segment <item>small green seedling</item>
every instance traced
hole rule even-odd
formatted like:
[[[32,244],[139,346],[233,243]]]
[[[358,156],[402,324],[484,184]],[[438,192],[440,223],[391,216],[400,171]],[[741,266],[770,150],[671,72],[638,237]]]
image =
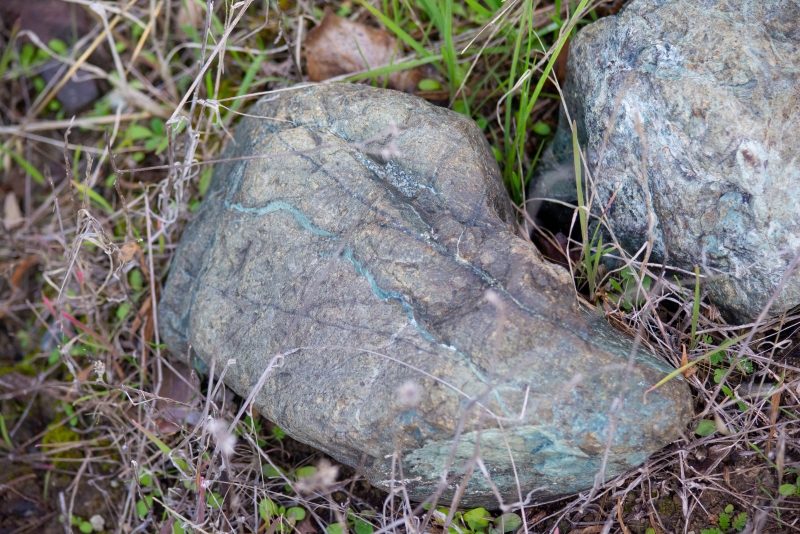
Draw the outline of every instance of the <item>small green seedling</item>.
[[[449,528],[449,534],[501,534],[515,531],[522,526],[522,519],[517,513],[507,513],[495,518],[484,508],[479,507],[463,512],[456,512],[453,517],[452,524]],[[445,522],[449,512],[447,508],[442,507],[438,507],[433,514],[434,519],[439,523],[443,525]]]
[[[540,121],[535,124],[532,129],[538,136],[546,137],[550,135],[552,130],[550,126],[545,123]]]
[[[266,445],[266,441],[261,438],[262,430],[262,426],[260,420],[257,418],[254,419],[251,415],[246,415],[242,422],[244,426],[247,430],[248,434],[255,436],[256,441],[259,447],[263,447]],[[242,435],[242,430],[238,425],[234,430],[235,435]]]
[[[779,492],[782,496],[787,497],[797,496],[800,497],[800,476],[795,484],[782,484],[779,489]]]
[[[716,426],[713,420],[701,420],[696,428],[695,433],[700,436],[708,436],[716,432]]]
[[[419,81],[418,86],[419,91],[433,91],[440,90],[441,86],[437,80],[427,78]]]
[[[147,515],[148,511],[148,507],[145,501],[143,500],[138,500],[136,504],[137,515],[139,518],[143,518]]]
[[[635,272],[629,266],[619,272],[620,281],[609,279],[609,284],[613,290],[607,295],[614,303],[620,306],[626,311],[630,311],[635,308],[639,307],[644,303],[645,297],[641,290],[639,292]],[[642,283],[642,289],[648,292],[652,285],[652,279],[648,276],[644,276]]]
[[[71,515],[71,525],[77,527],[79,531],[85,534],[89,534],[93,532],[93,527],[91,523],[87,521],[76,515]],[[59,522],[63,522],[64,517],[59,515]]]
[[[268,523],[276,519],[280,521],[276,527],[277,532],[287,532],[306,517],[306,511],[300,507],[290,507],[278,506],[275,502],[268,498],[263,498],[259,501],[258,508],[259,515],[264,522]]]
[[[370,523],[362,519],[357,517],[350,510],[347,515],[346,523],[349,530],[353,531],[357,534],[372,534],[374,531],[374,526]],[[339,523],[332,523],[326,527],[327,534],[343,534],[344,532],[343,526]]]
[[[218,509],[222,507],[223,501],[221,495],[215,492],[207,492],[206,495],[206,501],[208,506],[213,509]]]
[[[742,512],[735,516],[732,515],[734,511],[734,506],[730,504],[725,507],[723,514],[722,512],[717,521],[717,525],[709,529],[705,529],[701,531],[701,534],[728,534],[730,531],[741,532],[747,524],[747,516],[746,512]]]
[[[134,141],[145,141],[145,149],[148,151],[155,151],[158,155],[168,147],[168,141],[163,120],[159,118],[153,118],[150,122],[150,128],[138,124],[134,124],[129,127],[127,131],[127,137]]]
[[[298,468],[293,472],[287,473],[282,470],[277,469],[271,465],[264,465],[262,468],[262,473],[265,478],[272,479],[280,479],[285,477],[293,481],[313,477],[316,473],[318,469],[314,466],[306,466]],[[284,487],[285,492],[291,492],[292,488],[288,483]]]

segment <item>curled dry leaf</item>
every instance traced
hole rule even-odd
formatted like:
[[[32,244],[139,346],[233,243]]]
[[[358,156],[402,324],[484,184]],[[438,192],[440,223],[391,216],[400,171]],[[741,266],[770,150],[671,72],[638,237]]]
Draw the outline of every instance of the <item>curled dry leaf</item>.
[[[141,253],[141,248],[135,241],[131,241],[122,245],[119,249],[120,254],[122,261],[127,262],[131,261],[137,252]]]
[[[307,73],[311,81],[321,81],[340,75],[353,73],[385,66],[397,61],[400,53],[396,40],[388,32],[342,18],[327,9],[321,24],[310,31],[305,43]],[[414,91],[418,83],[424,76],[422,69],[413,69],[390,73],[387,87],[408,92]],[[380,78],[379,83],[383,83],[384,79]]]
[[[685,345],[682,345],[681,367],[686,367],[689,363],[688,357]],[[683,370],[682,373],[685,378],[689,378],[697,371],[697,367],[690,367]]]

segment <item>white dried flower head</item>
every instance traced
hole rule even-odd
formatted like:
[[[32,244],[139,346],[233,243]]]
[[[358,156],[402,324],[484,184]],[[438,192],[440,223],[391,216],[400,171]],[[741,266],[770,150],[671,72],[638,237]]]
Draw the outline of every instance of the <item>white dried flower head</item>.
[[[228,432],[228,425],[224,420],[209,418],[207,428],[214,438],[220,450],[226,457],[233,454],[235,445],[237,440],[235,436]]]
[[[418,405],[421,395],[421,390],[417,383],[410,381],[405,381],[398,389],[398,395],[401,404],[408,407],[414,407]]]
[[[338,474],[338,466],[333,465],[327,459],[321,459],[317,466],[317,475],[320,485],[327,486],[331,485],[336,482]]]
[[[94,371],[97,375],[97,380],[100,382],[104,382],[106,370],[105,364],[100,361],[94,361]]]
[[[300,493],[310,493],[316,490],[326,490],[335,483],[338,476],[338,466],[333,465],[326,459],[321,459],[318,463],[314,472],[311,476],[300,478],[294,484],[295,489]]]
[[[104,530],[105,524],[105,520],[103,516],[96,514],[89,519],[89,523],[90,523],[94,532],[100,532]]]

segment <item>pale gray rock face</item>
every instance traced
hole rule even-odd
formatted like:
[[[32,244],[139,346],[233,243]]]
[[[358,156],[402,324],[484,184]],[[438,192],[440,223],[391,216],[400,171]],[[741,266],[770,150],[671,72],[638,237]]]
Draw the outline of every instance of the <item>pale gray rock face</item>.
[[[800,250],[800,26],[800,3],[796,0],[633,0],[616,16],[605,18],[582,29],[571,44],[565,91],[570,116],[578,122],[580,144],[586,148],[590,170],[594,172],[599,196],[596,206],[603,209],[618,189],[608,214],[615,233],[629,251],[635,252],[647,241],[648,211],[655,217],[655,258],[691,271],[696,264],[709,276],[710,299],[734,322],[754,321],[778,286],[790,262]],[[772,306],[771,316],[800,305],[800,271],[795,271]],[[564,114],[552,149],[556,159],[571,165],[571,135]],[[533,187],[531,194],[541,196],[550,189],[563,198],[564,184],[551,175],[550,183]],[[620,94],[619,107],[603,153],[603,142]],[[642,159],[647,170],[647,181],[642,181]],[[636,116],[641,121],[642,134],[637,133]]]
[[[477,450],[505,503],[519,501],[514,465],[524,499],[534,489],[533,500],[571,493],[591,487],[611,437],[605,478],[621,474],[679,436],[692,414],[689,389],[680,378],[649,394],[645,404],[642,395],[671,369],[615,330],[596,314],[585,312],[577,305],[570,276],[560,267],[544,263],[533,246],[515,235],[513,214],[496,162],[481,132],[471,120],[400,92],[340,84],[300,88],[260,100],[238,127],[224,157],[240,159],[218,164],[206,199],[184,233],[159,309],[163,340],[175,355],[187,355],[189,344],[203,362],[236,360],[224,380],[238,394],[247,396],[277,351],[287,353],[254,401],[259,411],[295,438],[318,448],[344,463],[361,468],[372,484],[385,490],[404,480],[410,498],[420,501],[435,491],[442,472],[451,477],[442,499],[449,502]],[[461,503],[468,506],[499,507],[491,483],[475,464]],[[610,436],[612,404],[621,409],[614,434]]]

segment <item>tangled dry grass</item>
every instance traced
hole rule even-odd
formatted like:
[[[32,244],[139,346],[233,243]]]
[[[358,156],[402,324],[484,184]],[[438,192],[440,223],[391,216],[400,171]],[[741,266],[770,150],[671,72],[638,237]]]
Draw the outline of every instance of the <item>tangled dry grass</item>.
[[[0,255],[0,532],[11,533],[107,530],[115,532],[331,532],[439,532],[451,520],[453,532],[478,532],[492,528],[447,510],[428,513],[404,499],[401,490],[389,496],[370,488],[356,472],[289,438],[230,393],[220,381],[226,365],[203,377],[170,358],[159,340],[157,302],[183,227],[206,192],[212,163],[249,100],[303,81],[302,37],[322,16],[322,6],[304,1],[213,3],[167,0],[93,2],[53,0],[68,7],[73,26],[83,24],[76,43],[66,48],[4,19],[0,65],[0,137],[5,205]],[[800,407],[800,314],[731,327],[703,297],[702,276],[620,255],[617,271],[587,268],[598,249],[577,235],[572,242],[578,253],[561,258],[576,276],[576,297],[589,307],[600,306],[609,320],[683,371],[696,396],[696,420],[685,436],[634,471],[579,495],[517,509],[530,533],[791,532],[799,530]],[[544,139],[518,134],[519,121],[503,121],[549,64],[557,74],[557,50],[569,31],[566,2],[508,2],[483,18],[462,6],[451,18],[459,30],[446,37],[396,2],[352,3],[346,0],[332,6],[344,16],[376,24],[371,12],[394,13],[426,53],[467,48],[445,71],[431,76],[448,90],[419,91],[422,96],[458,108],[453,92],[460,86],[475,97],[470,109],[500,153],[512,154],[505,176],[528,176]],[[517,70],[508,29],[525,22],[543,33],[555,15],[566,29],[559,40],[557,25],[526,76]],[[90,78],[105,96],[71,116],[59,90],[74,73]],[[528,124],[554,124],[557,99],[532,104]],[[557,237],[542,227],[538,236],[555,250],[564,249]],[[406,42],[407,61],[426,58]],[[556,75],[536,88],[557,90]],[[595,14],[615,6],[594,2]],[[509,152],[512,141],[523,150]]]

